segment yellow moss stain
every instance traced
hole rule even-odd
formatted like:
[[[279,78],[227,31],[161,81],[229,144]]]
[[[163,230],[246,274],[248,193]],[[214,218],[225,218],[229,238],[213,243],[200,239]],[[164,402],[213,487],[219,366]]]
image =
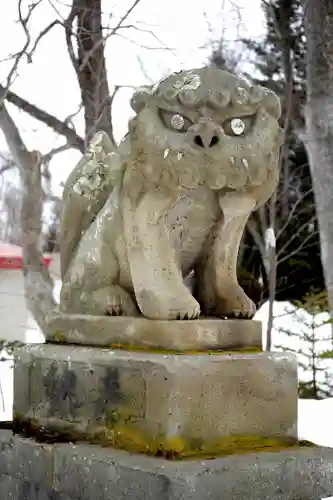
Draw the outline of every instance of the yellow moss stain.
[[[140,432],[129,428],[125,425],[116,425],[111,432],[106,431],[105,438],[101,435],[95,436],[94,442],[103,446],[110,446],[128,451],[134,453],[139,453],[154,456],[160,456],[170,460],[201,459],[217,458],[234,454],[238,455],[243,454],[259,452],[274,452],[307,446],[315,446],[314,444],[306,441],[297,441],[296,439],[271,437],[253,436],[230,436],[216,441],[199,444],[195,444],[178,435],[172,438],[167,438],[160,436],[155,439],[150,439],[146,437]]]
[[[156,457],[163,457],[169,460],[202,459],[217,458],[232,455],[241,455],[249,453],[276,452],[307,447],[315,447],[316,445],[308,441],[299,441],[293,438],[266,437],[253,435],[242,436],[234,435],[210,442],[202,443],[192,441],[182,436],[176,436],[168,438],[162,435],[152,439],[145,435],[141,430],[135,429],[135,426],[124,423],[114,423],[110,427],[106,426],[86,433],[78,432],[74,424],[64,422],[55,424],[50,427],[42,426],[35,421],[29,420],[19,414],[15,414],[14,421],[17,432],[29,437],[33,437],[39,441],[52,443],[61,442],[86,442],[104,447],[110,447],[127,451],[133,453],[143,454]]]
[[[170,355],[170,354],[181,355],[219,355],[246,354],[250,354],[263,352],[262,347],[257,346],[237,347],[230,349],[223,349],[195,350],[186,350],[162,349],[144,346],[140,347],[128,344],[114,343],[116,344],[94,345],[94,347],[102,348],[106,348],[114,350],[120,350],[132,352],[143,352],[155,354]],[[53,342],[58,343],[68,343],[65,335],[58,331],[57,331],[54,336]],[[89,344],[81,344],[85,346]]]
[[[98,444],[122,449],[135,453],[141,453],[152,456],[160,456],[172,460],[214,458],[236,454],[242,454],[267,451],[274,452],[304,446],[316,446],[306,441],[299,441],[294,438],[269,437],[254,435],[234,435],[207,442],[196,440],[179,435],[168,438],[162,434],[154,438],[149,436],[139,428],[140,423],[136,423],[131,415],[131,405],[122,404],[121,406],[106,409],[107,416],[104,429],[94,435],[94,441]]]
[[[125,350],[131,352],[145,352],[155,354],[159,354],[168,355],[172,354],[179,355],[218,355],[245,354],[249,354],[263,352],[262,347],[243,347],[225,350],[221,349],[212,350],[212,349],[200,351],[194,350],[185,350],[181,351],[172,349],[162,349],[147,347],[139,347],[131,345],[121,344],[111,344],[106,346],[107,347],[114,350]]]
[[[66,342],[66,337],[61,332],[57,331],[58,332],[55,332],[54,336],[54,340],[55,342],[64,343]]]

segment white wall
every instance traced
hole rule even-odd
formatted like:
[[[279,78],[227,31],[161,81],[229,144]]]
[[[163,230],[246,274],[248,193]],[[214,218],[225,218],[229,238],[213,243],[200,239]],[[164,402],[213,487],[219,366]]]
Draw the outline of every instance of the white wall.
[[[42,333],[28,309],[26,305],[24,294],[23,278],[21,270],[0,270],[0,338],[9,341],[18,341],[32,343],[44,342],[44,337]],[[12,416],[13,388],[13,360],[4,352],[0,353],[0,421],[11,420]],[[54,259],[50,265],[50,271],[52,276],[55,281],[55,288],[54,293],[56,300],[58,300],[60,288],[60,275],[59,256],[54,254]]]
[[[23,278],[21,270],[5,269],[7,270],[0,270],[0,339],[4,339],[8,341],[18,341],[35,343],[36,342],[42,342],[44,338],[42,333],[27,308],[24,295]],[[50,265],[50,272],[55,281],[55,296],[58,297],[60,285],[60,281],[59,256],[55,255],[54,260]]]

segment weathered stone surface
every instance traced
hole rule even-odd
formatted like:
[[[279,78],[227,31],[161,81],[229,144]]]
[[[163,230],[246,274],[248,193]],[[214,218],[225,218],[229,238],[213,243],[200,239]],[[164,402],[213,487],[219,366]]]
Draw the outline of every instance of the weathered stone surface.
[[[26,481],[7,475],[0,475],[0,495],[1,500],[81,500],[76,497],[70,496],[64,493],[58,492],[53,489],[46,489],[43,485],[35,484],[30,481]]]
[[[174,462],[108,449],[103,449],[97,446],[62,444],[51,445],[53,461],[52,488],[47,488],[30,480],[22,480],[20,475],[21,461],[19,453],[14,451],[16,459],[6,466],[6,474],[0,469],[0,500],[156,500],[302,500],[317,500],[333,495],[333,449],[320,447],[302,448],[274,453],[265,452],[224,458],[215,460]],[[16,437],[12,442],[12,448],[19,446],[22,451],[26,445],[25,457],[31,461],[31,470],[40,467],[40,463],[33,452],[33,446],[40,447],[33,440]],[[0,430],[0,446],[2,437]]]
[[[38,444],[33,441],[24,440],[12,435],[11,431],[4,430],[0,430],[0,474],[12,475],[13,468],[15,468],[15,477],[22,479],[24,481],[30,481],[37,483],[46,488],[51,487],[53,466],[52,461],[52,447],[47,444]]]
[[[216,68],[199,68],[171,74],[156,84],[136,92],[131,102],[135,115],[129,125],[128,133],[116,151],[105,132],[97,132],[84,156],[71,173],[65,185],[60,230],[60,248],[62,287],[59,306],[65,312],[99,315],[143,316],[151,319],[166,320],[191,319],[204,316],[253,318],[256,307],[237,282],[237,257],[243,232],[250,214],[268,200],[277,186],[279,174],[279,150],[283,140],[283,132],[279,124],[281,109],[280,100],[271,90],[252,85],[236,76]],[[184,281],[194,271],[194,288],[190,291]]]
[[[260,321],[246,320],[230,320],[204,319],[189,321],[157,321],[144,318],[96,316],[82,315],[71,315],[59,314],[59,316],[53,316],[49,323],[50,334],[48,340],[87,345],[113,347],[120,345],[135,348],[145,348],[166,349],[178,351],[201,351],[219,349],[227,349],[243,347],[262,347],[262,329]]]
[[[22,496],[20,499],[21,490],[22,486],[22,481],[16,478],[6,475],[0,474],[0,492],[1,498],[5,499],[16,500],[22,500]]]
[[[111,500],[126,499],[156,499],[170,498],[166,494],[169,489],[178,487],[177,483],[171,486],[168,474],[163,474],[163,464],[156,458],[156,467],[152,468],[153,463],[144,456],[131,456],[121,452],[115,456],[112,451],[106,450],[93,446],[78,446],[68,445],[58,445],[55,450],[55,468],[54,485],[55,489],[63,491],[78,498],[87,500],[99,498]],[[83,469],[86,473],[82,474]]]
[[[106,442],[111,445],[141,452],[155,454],[159,452],[184,454],[202,451],[209,453],[217,452],[229,436],[297,436],[297,364],[294,355],[281,353],[176,355],[101,349],[74,346],[36,345],[17,349],[14,372],[14,415],[19,420],[27,420],[38,426],[45,426],[73,436],[80,432],[88,439]]]

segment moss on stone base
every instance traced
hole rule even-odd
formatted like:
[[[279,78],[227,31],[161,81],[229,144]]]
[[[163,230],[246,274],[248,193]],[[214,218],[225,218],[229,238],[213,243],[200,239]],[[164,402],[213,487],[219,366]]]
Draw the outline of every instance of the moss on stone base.
[[[155,354],[161,354],[165,355],[169,354],[182,355],[220,355],[243,354],[251,354],[256,353],[263,352],[262,348],[258,347],[242,347],[230,349],[218,349],[214,350],[194,351],[190,350],[182,351],[162,349],[153,348],[149,347],[145,347],[139,348],[135,346],[118,344],[107,345],[108,348],[113,349],[125,350],[131,352],[145,352]]]
[[[177,460],[190,459],[215,458],[235,454],[237,455],[242,454],[267,451],[274,452],[296,447],[305,446],[313,446],[312,444],[304,441],[298,441],[292,438],[286,439],[275,437],[249,436],[229,436],[215,441],[203,443],[191,441],[188,441],[185,437],[179,436],[168,438],[161,436],[154,440],[150,440],[140,433],[126,426],[116,425],[112,431],[106,431],[104,436],[96,436],[97,440],[100,444],[105,440],[113,447],[123,449],[130,452],[139,453],[154,456],[163,456],[164,458]]]
[[[212,442],[205,443],[190,441],[180,435],[172,438],[161,436],[153,440],[148,438],[142,433],[127,425],[109,421],[110,428],[95,429],[90,432],[78,432],[74,424],[51,421],[48,425],[42,425],[35,421],[27,419],[17,413],[14,418],[14,431],[28,437],[32,437],[39,441],[52,443],[59,442],[86,442],[106,447],[111,447],[137,453],[174,460],[213,458],[250,453],[267,452],[275,452],[290,449],[316,445],[307,441],[298,441],[292,438],[286,438],[255,436],[231,436]]]
[[[155,354],[159,354],[196,355],[201,355],[246,354],[251,354],[256,353],[263,352],[262,347],[256,346],[231,347],[228,349],[223,349],[195,351],[188,350],[182,351],[167,349],[161,349],[150,347],[139,347],[127,344],[116,343],[118,344],[110,344],[103,346],[101,345],[93,347],[102,348],[100,347],[107,348],[114,350],[123,350],[131,352],[143,352]],[[54,336],[54,340],[52,342],[49,340],[46,342],[66,345],[70,344],[66,341],[66,337],[60,332],[56,332]],[[81,344],[85,346],[88,344]]]

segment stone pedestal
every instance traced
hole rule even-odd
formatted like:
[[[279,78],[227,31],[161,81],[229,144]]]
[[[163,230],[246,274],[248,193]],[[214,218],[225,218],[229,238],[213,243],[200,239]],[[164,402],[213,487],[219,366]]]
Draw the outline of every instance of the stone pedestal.
[[[253,453],[241,456],[236,455],[212,460],[188,460],[179,462],[133,454],[110,448],[81,444],[62,443],[52,444],[38,443],[34,440],[13,435],[10,431],[0,430],[0,496],[2,500],[166,500],[317,500],[333,495],[333,450],[321,447],[305,448],[296,448],[288,451]]]
[[[48,323],[47,339],[52,342],[65,343],[113,348],[121,347],[129,349],[148,349],[167,350],[171,352],[199,351],[236,349],[246,346],[247,349],[254,348],[262,350],[262,330],[260,321],[248,320],[223,320],[211,318],[182,321],[152,320],[145,318],[125,317],[92,316],[81,314],[53,314]]]
[[[333,451],[297,441],[297,362],[293,354],[260,352],[258,323],[235,321],[200,320],[196,322],[173,322],[169,331],[166,323],[115,319],[114,330],[110,329],[114,318],[67,318],[53,318],[49,338],[58,343],[20,347],[16,352],[14,370],[14,420],[12,430],[0,430],[0,490],[3,498],[46,500],[119,500],[127,498],[178,500],[277,500],[302,498],[318,500],[333,493]],[[160,351],[168,342],[172,343],[173,351]],[[114,345],[131,346],[133,350],[115,349]],[[127,325],[125,335],[121,335],[120,324]],[[77,345],[60,344],[64,339]],[[162,334],[154,338],[154,328]],[[96,347],[84,346],[85,341]],[[190,323],[197,323],[191,331]]]
[[[21,348],[17,351],[14,372],[14,416],[17,421],[31,426],[36,429],[44,428],[68,439],[84,439],[88,441],[153,455],[160,454],[167,456],[189,456],[199,454],[217,455],[244,440],[248,443],[253,439],[259,448],[263,438],[274,438],[287,439],[297,437],[297,364],[294,356],[280,353],[157,354],[76,346],[37,345]]]

